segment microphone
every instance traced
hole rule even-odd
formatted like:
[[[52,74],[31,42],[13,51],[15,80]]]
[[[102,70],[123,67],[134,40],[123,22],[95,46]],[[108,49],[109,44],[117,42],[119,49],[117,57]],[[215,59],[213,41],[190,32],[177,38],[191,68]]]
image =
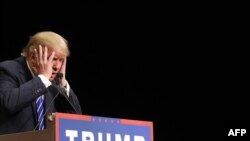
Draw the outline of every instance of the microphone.
[[[62,82],[63,74],[61,73],[57,73],[57,75],[55,79],[56,84],[60,87],[62,87]]]
[[[63,74],[62,73],[58,73],[57,76],[56,82],[57,80],[58,82],[57,86],[58,84],[59,88],[58,89],[59,93],[60,93],[64,96],[67,101],[73,109],[76,114],[77,112],[77,111],[73,104],[70,102],[68,97],[69,97],[66,92],[64,86],[63,87],[62,82]]]
[[[47,113],[48,115],[48,112],[52,104],[58,96],[61,92],[62,92],[59,88],[57,93],[50,102],[48,106],[46,107],[48,107],[42,116],[44,118],[42,118],[43,120],[46,115]],[[61,85],[63,74],[62,73],[58,73],[55,79],[56,85],[58,85],[60,88],[62,84]],[[38,122],[34,129],[32,130],[35,131],[36,129],[39,125],[40,120],[39,122],[38,120]],[[74,109],[76,112],[75,108]]]

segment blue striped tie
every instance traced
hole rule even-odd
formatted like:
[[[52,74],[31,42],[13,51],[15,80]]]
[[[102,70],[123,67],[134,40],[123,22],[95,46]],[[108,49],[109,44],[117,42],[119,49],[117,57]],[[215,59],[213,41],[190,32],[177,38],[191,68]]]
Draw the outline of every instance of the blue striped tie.
[[[44,115],[43,117],[44,112],[44,108],[43,104],[44,102],[43,101],[43,97],[41,96],[37,98],[36,102],[37,108],[38,119],[39,127],[38,125],[38,130],[43,130],[44,128],[44,117],[43,119]]]

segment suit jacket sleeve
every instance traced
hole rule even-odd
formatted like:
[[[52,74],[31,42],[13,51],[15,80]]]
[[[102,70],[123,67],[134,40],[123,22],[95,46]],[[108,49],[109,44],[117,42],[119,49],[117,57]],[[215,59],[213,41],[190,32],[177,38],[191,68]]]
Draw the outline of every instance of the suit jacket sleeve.
[[[36,77],[27,81],[21,78],[25,77],[25,74],[21,74],[18,70],[20,70],[20,67],[12,62],[8,62],[8,63],[0,65],[0,110],[4,110],[6,112],[10,114],[13,114],[21,110],[32,103],[36,98],[46,93],[47,91],[46,87],[44,85],[40,79],[40,78]]]

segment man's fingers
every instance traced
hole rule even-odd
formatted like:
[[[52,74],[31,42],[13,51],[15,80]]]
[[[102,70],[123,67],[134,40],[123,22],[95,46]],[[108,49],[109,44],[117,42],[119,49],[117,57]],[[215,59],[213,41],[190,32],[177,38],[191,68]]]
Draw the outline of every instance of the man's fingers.
[[[47,46],[45,46],[44,51],[43,58],[43,60],[46,64],[47,60],[47,53],[48,51]]]
[[[42,65],[42,59],[43,61],[42,55],[43,57],[42,47],[43,46],[39,45],[39,60]]]
[[[55,54],[55,52],[54,50],[48,60],[50,62],[52,62],[53,59]]]
[[[63,62],[63,67],[66,68],[67,59],[66,55]]]
[[[39,61],[37,49],[34,49],[35,54],[35,58],[38,63]]]
[[[67,57],[65,56],[62,66],[60,71],[62,71],[60,72],[64,74],[63,78],[64,77],[65,78],[66,73],[66,69]]]

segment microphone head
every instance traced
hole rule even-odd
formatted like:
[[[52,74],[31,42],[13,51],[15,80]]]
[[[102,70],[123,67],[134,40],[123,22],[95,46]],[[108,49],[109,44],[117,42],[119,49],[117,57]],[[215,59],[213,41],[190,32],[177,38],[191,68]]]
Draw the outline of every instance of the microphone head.
[[[54,79],[57,85],[60,85],[61,81],[63,77],[63,74],[61,73],[57,73],[56,78]]]
[[[57,76],[57,78],[62,79],[63,75],[62,73],[58,73]]]

